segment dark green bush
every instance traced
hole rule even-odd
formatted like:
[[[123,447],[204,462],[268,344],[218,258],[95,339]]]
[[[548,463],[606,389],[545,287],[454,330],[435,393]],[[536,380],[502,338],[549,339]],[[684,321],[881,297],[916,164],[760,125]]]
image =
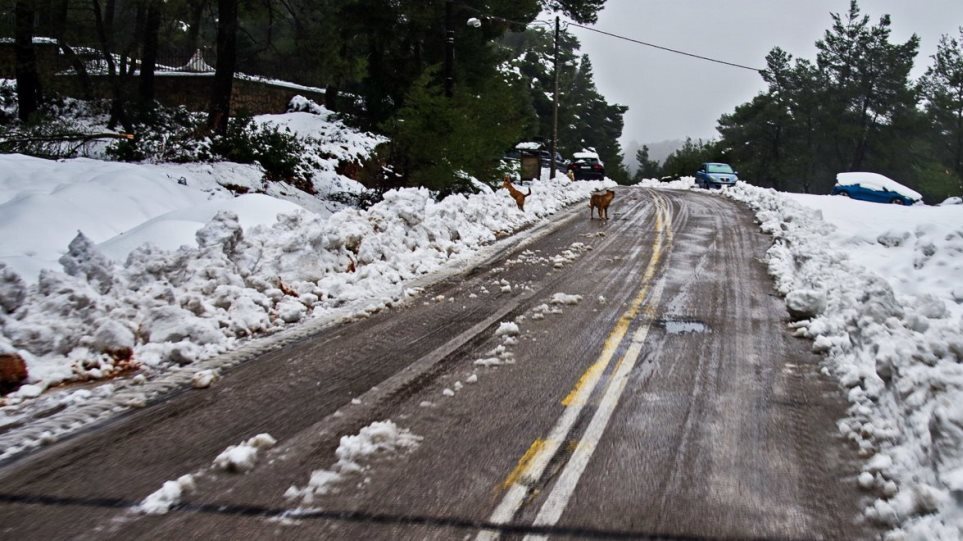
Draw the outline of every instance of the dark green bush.
[[[314,191],[310,183],[311,176],[309,160],[306,156],[305,147],[302,141],[287,129],[283,131],[275,127],[256,125],[249,116],[238,116],[231,121],[226,135],[212,137],[208,150],[213,154],[238,163],[259,163],[265,171],[265,177],[269,180],[292,182],[300,188],[311,193]]]
[[[143,113],[134,125],[134,139],[117,141],[107,148],[107,154],[115,160],[132,162],[147,160],[177,162],[181,163],[209,159],[209,155],[205,148],[203,116],[188,111],[183,107],[175,109],[165,108],[158,106]]]

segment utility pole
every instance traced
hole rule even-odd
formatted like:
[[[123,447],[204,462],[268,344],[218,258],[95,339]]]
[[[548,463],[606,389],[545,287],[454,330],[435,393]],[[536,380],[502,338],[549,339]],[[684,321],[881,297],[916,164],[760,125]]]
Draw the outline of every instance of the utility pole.
[[[554,81],[553,104],[553,131],[551,147],[550,165],[550,178],[554,179],[556,176],[556,159],[558,144],[558,110],[559,88],[559,40],[560,26],[559,17],[556,15],[555,22],[554,47]]]
[[[454,77],[454,46],[455,40],[454,36],[453,15],[453,0],[446,0],[445,7],[445,48],[444,71],[444,91],[447,98],[453,97]]]

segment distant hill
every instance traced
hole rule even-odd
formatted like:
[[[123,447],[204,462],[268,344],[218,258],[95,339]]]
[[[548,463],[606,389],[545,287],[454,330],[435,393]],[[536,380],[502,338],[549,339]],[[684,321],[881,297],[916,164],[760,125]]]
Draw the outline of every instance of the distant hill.
[[[666,158],[673,152],[684,145],[684,140],[678,139],[666,140],[654,143],[645,143],[649,148],[649,153],[650,159],[663,163]],[[625,145],[624,154],[624,163],[630,174],[634,174],[639,165],[635,159],[637,151],[644,145],[634,140]]]

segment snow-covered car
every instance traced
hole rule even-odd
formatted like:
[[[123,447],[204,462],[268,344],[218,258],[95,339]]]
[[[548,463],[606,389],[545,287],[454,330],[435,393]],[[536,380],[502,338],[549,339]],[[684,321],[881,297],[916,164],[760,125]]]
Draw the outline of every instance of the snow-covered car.
[[[963,197],[954,196],[956,197],[950,197],[945,200],[938,205],[940,206],[963,205]]]
[[[696,184],[702,188],[720,188],[723,186],[733,186],[738,180],[738,175],[729,164],[722,163],[708,162],[701,165],[699,170],[695,173]]]
[[[597,153],[589,150],[582,150],[584,151],[574,153],[572,162],[568,166],[568,171],[573,173],[575,180],[603,180],[605,176],[604,164],[600,159]]]
[[[922,200],[922,195],[915,191],[883,175],[869,172],[846,172],[837,174],[836,183],[832,191],[832,195],[838,195],[866,201],[904,205],[912,205]]]

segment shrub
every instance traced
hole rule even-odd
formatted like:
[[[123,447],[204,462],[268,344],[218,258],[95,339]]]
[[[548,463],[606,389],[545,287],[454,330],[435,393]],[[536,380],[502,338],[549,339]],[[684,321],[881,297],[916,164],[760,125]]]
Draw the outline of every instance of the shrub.
[[[157,106],[142,115],[134,125],[135,138],[131,140],[121,140],[109,146],[106,154],[119,161],[168,161],[181,163],[209,159],[209,154],[206,149],[206,139],[203,135],[205,130],[202,115],[190,112],[182,107],[173,109]]]
[[[269,127],[255,124],[250,116],[237,116],[230,122],[227,134],[223,136],[215,136],[210,140],[209,151],[213,154],[238,163],[257,163],[261,165],[268,180],[289,181],[301,189],[310,193],[316,192],[310,182],[312,175],[310,169],[314,165],[306,156],[304,143],[288,129],[280,130],[276,127]]]

